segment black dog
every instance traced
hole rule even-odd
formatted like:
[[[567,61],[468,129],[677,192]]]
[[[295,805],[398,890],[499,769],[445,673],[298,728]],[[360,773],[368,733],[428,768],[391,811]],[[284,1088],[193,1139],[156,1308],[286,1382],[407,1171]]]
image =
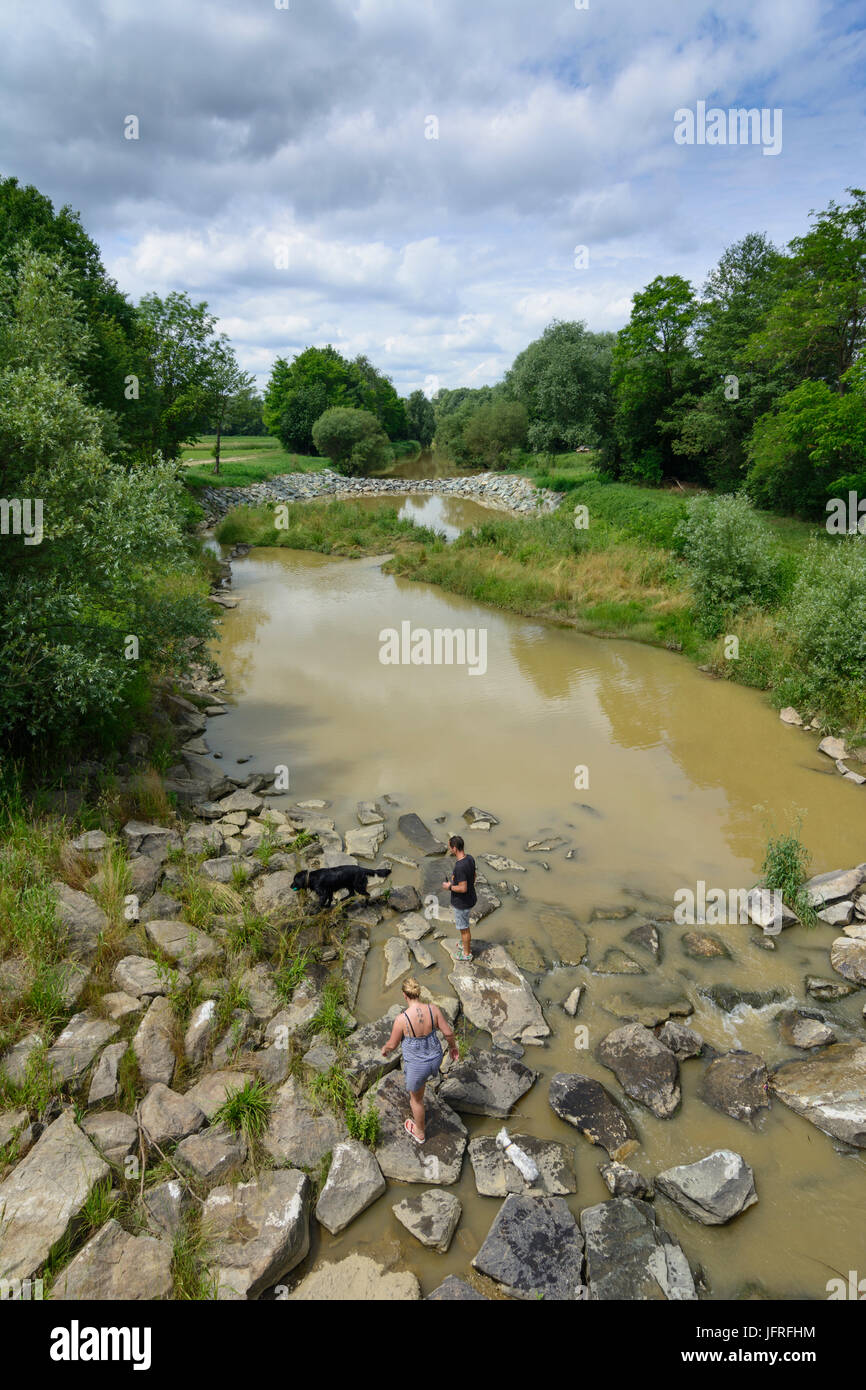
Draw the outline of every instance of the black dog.
[[[308,889],[314,891],[318,895],[320,909],[330,908],[334,893],[342,889],[348,889],[350,896],[355,893],[368,898],[367,879],[370,875],[386,879],[391,873],[391,869],[368,869],[354,865],[344,865],[332,868],[324,868],[312,871],[300,871],[295,874],[291,887],[293,891]]]

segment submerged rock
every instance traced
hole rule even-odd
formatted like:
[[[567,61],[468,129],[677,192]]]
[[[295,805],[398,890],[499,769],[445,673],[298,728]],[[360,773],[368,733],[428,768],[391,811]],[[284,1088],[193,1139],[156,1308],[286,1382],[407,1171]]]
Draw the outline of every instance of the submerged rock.
[[[400,832],[412,845],[426,856],[436,856],[446,854],[447,847],[443,842],[436,838],[416,813],[409,813],[398,818],[398,828]]]
[[[693,1163],[672,1168],[657,1175],[655,1181],[656,1188],[688,1215],[704,1225],[719,1225],[728,1223],[757,1202],[753,1170],[739,1154],[727,1149],[720,1149]]]
[[[819,1047],[836,1041],[836,1036],[832,1028],[819,1019],[808,1016],[794,1009],[780,1014],[777,1021],[782,1040],[792,1046],[807,1049]]]
[[[560,1118],[571,1124],[593,1144],[598,1144],[605,1148],[612,1159],[623,1161],[639,1146],[639,1140],[630,1120],[603,1085],[593,1078],[584,1075],[559,1073],[552,1078],[549,1091],[549,1104]]]
[[[653,1195],[653,1185],[643,1175],[619,1162],[613,1162],[599,1166],[599,1172],[613,1197],[631,1197],[649,1200]]]
[[[562,1197],[530,1197],[511,1195],[503,1203],[483,1244],[472,1262],[474,1268],[501,1284],[514,1297],[529,1300],[541,1297],[555,1301],[568,1301],[581,1299],[583,1287],[583,1240],[574,1217]]]
[[[462,1061],[452,1065],[442,1081],[439,1092],[441,1099],[460,1113],[488,1115],[504,1118],[508,1116],[516,1103],[531,1087],[537,1078],[537,1073],[517,1060],[497,1051],[473,1051]]]
[[[585,1241],[588,1296],[591,1301],[697,1300],[697,1292],[688,1262],[679,1244],[657,1224],[653,1208],[643,1201],[622,1196],[586,1209],[580,1215],[580,1225]]]
[[[462,1213],[462,1205],[457,1197],[439,1189],[432,1189],[415,1196],[411,1196],[394,1205],[392,1210],[397,1220],[423,1245],[443,1253],[447,1252]]]

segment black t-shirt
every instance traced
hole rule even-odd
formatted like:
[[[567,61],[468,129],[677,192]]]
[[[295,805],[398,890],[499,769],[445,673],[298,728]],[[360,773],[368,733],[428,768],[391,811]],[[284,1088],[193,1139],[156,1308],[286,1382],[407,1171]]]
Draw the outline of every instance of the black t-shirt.
[[[466,854],[463,858],[456,861],[451,877],[454,884],[466,882],[468,886],[465,892],[457,892],[451,891],[451,907],[470,909],[477,904],[477,896],[475,890],[476,865],[472,855]]]

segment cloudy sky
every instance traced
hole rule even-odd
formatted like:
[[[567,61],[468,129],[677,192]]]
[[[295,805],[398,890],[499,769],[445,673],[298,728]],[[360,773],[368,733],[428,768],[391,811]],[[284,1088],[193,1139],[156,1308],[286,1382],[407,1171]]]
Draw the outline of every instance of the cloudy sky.
[[[365,351],[402,390],[495,382],[518,352],[554,318],[583,318],[592,329],[617,329],[627,319],[631,295],[658,274],[680,272],[699,285],[726,245],[751,230],[765,230],[780,244],[805,229],[809,212],[864,181],[866,10],[859,0],[365,0],[0,0],[2,104],[0,112],[0,170],[79,210],[120,287],[131,295],[180,289],[208,302],[237,347],[242,365],[264,383],[273,358],[329,341],[349,355]],[[782,150],[774,157],[757,145],[682,145],[674,142],[675,111],[710,106],[782,109]],[[138,119],[139,139],[124,138],[130,115]]]

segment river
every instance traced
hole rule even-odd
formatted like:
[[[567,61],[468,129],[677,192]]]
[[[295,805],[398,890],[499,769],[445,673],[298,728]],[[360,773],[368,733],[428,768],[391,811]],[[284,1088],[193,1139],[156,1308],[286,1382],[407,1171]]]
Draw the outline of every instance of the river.
[[[384,574],[378,559],[346,560],[273,548],[233,561],[233,590],[242,603],[224,615],[217,655],[227,677],[230,712],[209,724],[208,740],[231,774],[235,760],[251,756],[262,771],[283,764],[291,770],[290,802],[321,796],[342,832],[354,826],[357,801],[392,796],[383,850],[418,857],[396,830],[397,815],[414,810],[441,836],[466,829],[461,812],[473,804],[497,815],[500,826],[466,838],[491,883],[517,882],[520,896],[500,891],[503,906],[477,928],[479,938],[508,944],[527,970],[553,1033],[546,1047],[529,1047],[523,1060],[541,1075],[508,1123],[512,1130],[556,1139],[575,1148],[578,1193],[568,1201],[574,1213],[609,1196],[597,1168],[606,1156],[557,1119],[546,1100],[549,1078],[559,1070],[595,1075],[622,1101],[621,1087],[591,1051],[619,1023],[602,1005],[614,992],[684,990],[696,1010],[688,1021],[715,1049],[754,1049],[771,1064],[799,1054],[779,1041],[776,1004],[721,1013],[698,989],[716,983],[750,991],[776,989],[862,1035],[862,996],[820,1007],[803,992],[806,974],[832,977],[827,951],[838,930],[793,928],[766,951],[755,928],[737,925],[704,928],[726,943],[731,959],[690,960],[682,948],[683,927],[664,922],[659,964],[640,958],[645,976],[599,975],[591,971],[610,946],[639,955],[624,939],[636,920],[615,915],[626,910],[671,915],[674,892],[685,887],[749,888],[758,878],[768,835],[799,819],[815,872],[850,866],[865,859],[863,790],[845,783],[816,749],[817,738],[784,726],[759,693],[705,676],[680,656],[628,642],[603,640],[511,615]],[[683,1106],[666,1122],[625,1099],[643,1142],[630,1162],[647,1176],[726,1146],[754,1167],[759,1203],[726,1227],[704,1228],[658,1197],[658,1220],[705,1271],[711,1298],[757,1295],[824,1299],[827,1279],[863,1265],[864,1158],[836,1151],[832,1140],[776,1102],[753,1128],[710,1109],[696,1093],[705,1062],[682,1063]],[[447,1256],[423,1250],[390,1213],[401,1193],[393,1188],[336,1239],[318,1228],[313,1254],[396,1248],[427,1294],[448,1272],[464,1276],[498,1209],[497,1201],[477,1196],[468,1156],[456,1192],[464,1214]],[[382,665],[379,632],[407,621],[415,628],[486,630],[487,671],[474,677],[463,666]],[[375,931],[355,1012],[361,1022],[378,1017],[401,997],[396,987],[385,993],[382,945],[394,929],[384,922]],[[424,498],[422,506],[452,532],[490,515],[470,502]],[[589,1049],[575,1050],[575,1024],[558,1006],[578,982],[587,986],[577,1021],[588,1029]],[[567,954],[572,919],[589,935],[588,965],[556,966]],[[422,980],[434,991],[450,992],[445,951],[429,942],[442,960]],[[501,853],[528,867],[524,874],[494,872],[480,856]],[[549,833],[562,836],[563,846],[551,853],[527,853],[526,841]],[[470,1136],[497,1131],[501,1121],[466,1115]],[[412,870],[395,866],[393,883],[419,882]],[[575,788],[575,768],[586,768],[589,784]]]

